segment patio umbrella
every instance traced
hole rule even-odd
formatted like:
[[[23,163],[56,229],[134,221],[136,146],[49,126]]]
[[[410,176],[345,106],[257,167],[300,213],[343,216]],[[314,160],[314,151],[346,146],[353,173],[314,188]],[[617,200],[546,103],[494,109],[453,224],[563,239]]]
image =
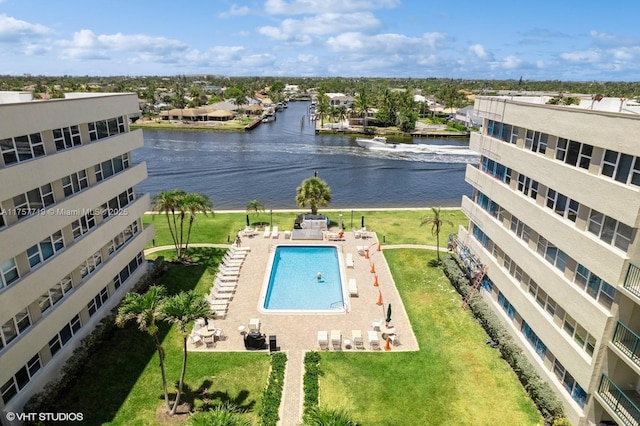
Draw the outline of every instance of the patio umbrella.
[[[391,304],[389,303],[388,305],[386,318],[386,322],[388,325],[391,321],[391,312],[392,312],[391,308]]]
[[[247,214],[246,217],[246,226],[249,227],[250,227],[250,223],[249,214]]]
[[[361,227],[364,228],[365,224],[365,216],[363,216],[365,215],[361,216]]]

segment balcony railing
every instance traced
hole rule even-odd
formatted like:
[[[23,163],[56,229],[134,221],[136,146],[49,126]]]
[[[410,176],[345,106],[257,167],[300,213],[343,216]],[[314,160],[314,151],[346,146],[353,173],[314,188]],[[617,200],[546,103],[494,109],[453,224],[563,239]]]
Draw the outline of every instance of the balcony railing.
[[[616,414],[624,425],[633,426],[638,426],[640,422],[640,410],[634,402],[619,388],[615,384],[606,374],[603,374],[598,388],[598,393],[604,400],[607,404]]]
[[[613,344],[632,360],[636,365],[640,366],[640,337],[623,323],[618,322],[612,340]]]
[[[640,298],[640,266],[634,264],[629,262],[629,267],[627,272],[623,286]]]

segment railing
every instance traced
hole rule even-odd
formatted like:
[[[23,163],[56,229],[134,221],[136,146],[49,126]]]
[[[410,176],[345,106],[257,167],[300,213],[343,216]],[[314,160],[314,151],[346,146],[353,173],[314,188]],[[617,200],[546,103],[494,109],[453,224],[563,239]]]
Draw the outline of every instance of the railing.
[[[618,322],[611,342],[630,358],[636,365],[640,366],[640,337],[623,323]]]
[[[606,374],[603,374],[598,388],[598,393],[616,414],[624,425],[633,426],[637,426],[640,422],[640,410],[632,400],[619,388],[615,384]]]
[[[630,262],[629,265],[623,286],[640,298],[640,266],[636,265]]]

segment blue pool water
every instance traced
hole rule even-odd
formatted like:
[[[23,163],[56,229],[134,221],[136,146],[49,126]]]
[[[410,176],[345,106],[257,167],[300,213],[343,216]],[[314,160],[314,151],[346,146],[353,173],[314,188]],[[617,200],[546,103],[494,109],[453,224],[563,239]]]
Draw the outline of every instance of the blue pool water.
[[[268,281],[264,281],[267,289],[263,289],[262,308],[268,311],[344,311],[343,289],[338,256],[338,249],[334,246],[278,246],[274,254]],[[317,279],[319,271],[323,278]]]

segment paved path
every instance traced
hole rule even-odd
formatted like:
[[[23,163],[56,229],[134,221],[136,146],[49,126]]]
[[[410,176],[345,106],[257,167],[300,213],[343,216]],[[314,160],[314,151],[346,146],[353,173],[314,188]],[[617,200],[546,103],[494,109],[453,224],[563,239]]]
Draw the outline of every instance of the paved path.
[[[286,330],[290,333],[278,333],[278,346],[282,346],[287,351],[287,362],[284,380],[282,402],[280,408],[280,426],[297,426],[301,420],[303,408],[303,395],[304,355],[309,350],[317,350],[315,330],[326,329],[334,329],[344,330],[344,339],[349,337],[348,330],[368,327],[371,319],[381,316],[373,303],[378,292],[377,288],[364,284],[371,281],[371,276],[369,262],[358,256],[355,269],[348,270],[351,277],[357,275],[361,294],[359,298],[351,299],[352,312],[346,315],[329,317],[313,316],[295,318],[295,324],[290,316],[276,316],[268,317],[261,315],[265,328],[272,330]],[[396,324],[405,330],[404,345],[393,350],[418,350],[417,342],[410,327],[404,307],[394,284],[387,287],[393,280],[386,264],[386,259],[377,259],[382,284],[386,287],[385,298],[397,306]],[[255,288],[255,296],[242,295],[241,292],[250,288],[249,282],[238,286],[238,295],[233,302],[235,313],[230,311],[231,317],[224,320],[216,320],[216,324],[225,324],[228,330],[244,323],[247,318],[256,316],[255,305],[259,288]],[[243,267],[242,279],[260,283],[264,274],[267,257],[272,241],[261,238],[246,240],[252,247],[250,257],[261,257],[264,264],[259,264],[256,259]],[[224,342],[220,342],[215,350],[244,350],[241,338],[233,334]],[[437,250],[435,246],[412,244],[396,244],[394,245],[382,245],[382,249],[408,249]],[[360,240],[353,240],[351,234],[347,233],[348,237],[342,249],[353,253],[354,244],[361,244]],[[205,247],[228,248],[231,244],[193,243],[189,247]],[[145,255],[160,251],[174,249],[173,244],[145,249]],[[352,316],[361,316],[354,312],[364,311],[362,319],[358,323]],[[357,306],[364,303],[374,311]],[[294,331],[296,325],[301,326],[302,330]],[[407,325],[401,326],[403,317]],[[211,350],[205,348],[199,350]],[[246,303],[246,307],[241,306]]]

